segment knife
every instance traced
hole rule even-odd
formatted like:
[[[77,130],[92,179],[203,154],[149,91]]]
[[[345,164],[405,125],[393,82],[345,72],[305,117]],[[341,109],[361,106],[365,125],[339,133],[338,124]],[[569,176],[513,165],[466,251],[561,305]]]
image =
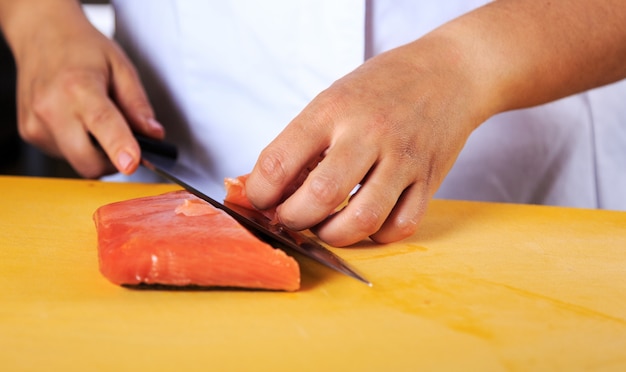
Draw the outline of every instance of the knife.
[[[174,145],[166,142],[152,139],[135,134],[135,138],[138,142],[142,152],[141,165],[164,178],[181,186],[189,192],[209,203],[214,207],[222,210],[231,216],[242,225],[257,235],[270,240],[281,248],[290,249],[314,260],[332,269],[356,279],[370,286],[373,284],[352,268],[338,256],[311,238],[299,232],[291,230],[280,224],[275,223],[258,211],[252,210],[230,203],[221,203],[210,197],[201,191],[199,186],[195,185],[192,180],[197,179],[196,172],[177,161],[178,151]]]

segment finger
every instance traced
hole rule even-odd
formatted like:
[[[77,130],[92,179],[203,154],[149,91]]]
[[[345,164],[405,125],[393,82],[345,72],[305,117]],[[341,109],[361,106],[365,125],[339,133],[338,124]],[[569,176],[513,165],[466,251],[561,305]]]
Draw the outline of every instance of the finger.
[[[98,142],[116,168],[121,172],[125,174],[130,174],[136,169],[139,163],[140,155],[140,150],[138,145],[134,138],[127,122],[121,113],[107,95],[103,87],[95,81],[91,81],[84,85],[85,91],[80,97],[78,119],[84,124],[86,131],[92,134]]]
[[[115,102],[117,103],[127,119],[132,129],[143,134],[160,139],[164,138],[165,132],[163,126],[156,121],[154,113],[138,75],[136,71],[130,62],[123,54],[120,49],[118,57],[111,62],[112,95]]]
[[[73,122],[66,121],[67,125],[64,131],[58,132],[55,141],[58,145],[60,153],[80,175],[86,178],[96,178],[106,174],[113,173],[116,169],[106,156],[101,152],[103,151],[94,146],[88,134],[85,130],[83,124],[77,121]]]
[[[20,108],[18,111],[18,131],[22,139],[26,142],[36,147],[45,153],[51,156],[58,157],[62,156],[56,143],[52,139],[54,138],[51,132],[46,125],[42,124],[41,120],[35,114],[28,110]]]
[[[81,102],[98,90],[89,86],[99,86],[92,81],[100,81],[92,75],[86,74],[53,95],[45,90],[36,96],[31,96],[28,89],[24,89],[18,100],[20,133],[24,140],[36,146],[48,155],[65,158],[80,175],[87,178],[94,178],[105,174],[112,173],[115,169],[101,151],[95,149],[88,137],[84,123],[76,115]]]
[[[394,208],[392,212],[378,231],[370,236],[375,242],[383,244],[400,240],[408,237],[412,235],[417,231],[419,224],[425,215],[430,198],[428,187],[423,184],[413,184],[404,191]]]
[[[364,178],[376,161],[377,153],[371,151],[368,146],[355,146],[351,136],[343,136],[341,142],[334,145],[329,149],[325,157],[309,175],[300,188],[296,191],[279,206],[277,210],[279,220],[287,227],[298,230],[310,227],[319,223],[328,217],[348,197],[350,193]]]
[[[60,157],[61,153],[53,140],[53,136],[51,131],[45,123],[46,115],[50,115],[55,112],[54,107],[58,107],[53,103],[48,105],[49,99],[43,103],[35,101],[36,104],[32,103],[34,98],[32,94],[33,84],[28,84],[24,83],[24,79],[18,79],[18,84],[16,92],[18,130],[21,138],[26,142],[38,148],[45,153],[51,156]]]
[[[388,161],[377,165],[370,173],[357,192],[350,200],[346,207],[313,229],[316,234],[324,241],[335,246],[346,246],[360,241],[377,232],[385,222],[406,186],[408,182],[406,178],[398,175],[394,166]]]
[[[67,161],[77,173],[86,178],[94,178],[111,173],[115,170],[110,161],[98,150],[92,145],[85,131],[83,124],[71,117],[62,117],[58,115],[40,118],[33,113],[23,115],[27,118],[20,125],[20,133],[23,138],[50,156],[61,157]],[[51,124],[55,119],[57,124],[63,122],[63,129],[56,132],[50,130]]]
[[[246,183],[246,192],[252,204],[259,209],[267,209],[277,204],[283,197],[288,189],[297,182],[301,174],[314,167],[322,154],[329,147],[329,139],[328,128],[322,123],[300,117],[295,119],[261,153]]]

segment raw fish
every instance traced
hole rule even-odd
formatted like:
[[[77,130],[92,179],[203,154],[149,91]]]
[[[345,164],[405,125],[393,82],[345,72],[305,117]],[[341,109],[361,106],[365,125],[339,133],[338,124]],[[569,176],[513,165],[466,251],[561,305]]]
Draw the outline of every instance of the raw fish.
[[[256,210],[264,215],[273,221],[276,221],[276,209],[274,208],[263,210],[256,209],[251,203],[247,197],[245,190],[245,184],[249,175],[245,174],[236,178],[225,178],[224,185],[227,192],[224,201],[229,202],[251,210]]]
[[[110,281],[119,285],[157,284],[177,286],[237,287],[293,291],[300,288],[300,272],[297,262],[282,251],[274,248],[260,240],[224,212],[212,206],[186,191],[176,191],[160,195],[129,200],[101,206],[93,215],[98,234],[98,246],[100,271]]]

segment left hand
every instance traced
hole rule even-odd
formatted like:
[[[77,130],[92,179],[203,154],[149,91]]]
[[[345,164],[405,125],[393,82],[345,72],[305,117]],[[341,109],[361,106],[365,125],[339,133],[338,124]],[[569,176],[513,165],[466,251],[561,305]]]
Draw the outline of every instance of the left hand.
[[[463,65],[465,56],[459,57],[453,45],[435,37],[425,38],[373,58],[351,73],[336,82],[312,101],[261,154],[246,184],[246,191],[250,200],[257,208],[264,209],[277,205],[278,218],[287,228],[298,229],[311,228],[324,241],[335,246],[351,245],[367,237],[381,243],[396,241],[414,233],[426,210],[428,202],[451,167],[472,130],[485,119],[484,106],[477,105],[481,84],[476,83],[479,77]],[[360,188],[343,209],[334,213],[358,184]]]

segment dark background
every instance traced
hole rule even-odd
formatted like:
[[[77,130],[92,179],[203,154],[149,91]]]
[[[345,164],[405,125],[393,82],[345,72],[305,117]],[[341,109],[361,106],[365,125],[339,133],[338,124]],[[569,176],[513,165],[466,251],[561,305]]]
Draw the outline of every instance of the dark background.
[[[0,32],[0,174],[49,177],[77,177],[77,175],[65,161],[49,157],[38,150],[22,141],[18,135],[17,126],[15,93],[16,73],[12,54]],[[89,4],[107,4],[108,0],[83,0],[82,3]]]

